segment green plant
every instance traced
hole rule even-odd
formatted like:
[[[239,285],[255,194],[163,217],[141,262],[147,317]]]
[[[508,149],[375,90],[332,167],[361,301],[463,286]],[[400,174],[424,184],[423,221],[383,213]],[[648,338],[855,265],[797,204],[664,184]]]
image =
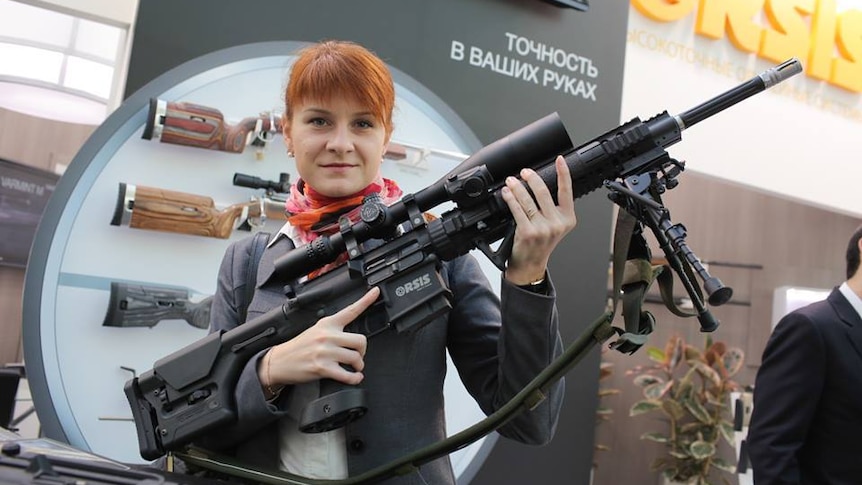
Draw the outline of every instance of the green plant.
[[[735,466],[718,456],[719,441],[723,437],[732,447],[734,434],[730,408],[730,393],[740,387],[732,378],[742,366],[745,355],[741,349],[727,347],[723,342],[714,342],[708,336],[703,349],[687,344],[680,336],[671,336],[663,349],[650,347],[647,352],[652,364],[648,366],[638,366],[626,373],[635,376],[632,381],[643,389],[644,399],[634,404],[630,410],[630,417],[658,411],[669,422],[665,433],[646,433],[640,438],[663,444],[667,449],[667,454],[656,459],[651,469],[661,471],[667,479],[676,482],[706,485],[714,468],[734,474]],[[723,476],[722,482],[729,483]]]

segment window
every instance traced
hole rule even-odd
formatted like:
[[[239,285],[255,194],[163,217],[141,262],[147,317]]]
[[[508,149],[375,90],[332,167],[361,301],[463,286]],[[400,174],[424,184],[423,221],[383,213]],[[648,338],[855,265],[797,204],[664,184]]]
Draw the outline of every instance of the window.
[[[89,113],[82,122],[98,125],[107,115],[109,101],[117,90],[118,78],[117,67],[122,67],[127,33],[126,29],[74,15],[51,10],[16,0],[0,0],[0,105],[39,116],[70,121],[56,111],[63,110],[76,116]],[[45,99],[59,98],[64,102],[45,103]],[[41,97],[40,90],[45,96],[44,100],[32,99]],[[22,100],[27,107],[21,108]],[[32,102],[26,102],[26,98],[31,98]],[[55,91],[49,94],[43,90]]]

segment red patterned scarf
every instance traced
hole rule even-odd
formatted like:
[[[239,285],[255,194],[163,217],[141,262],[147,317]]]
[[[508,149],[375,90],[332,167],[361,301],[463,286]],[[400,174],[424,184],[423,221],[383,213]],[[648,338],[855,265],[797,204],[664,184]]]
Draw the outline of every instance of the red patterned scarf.
[[[322,235],[330,235],[336,233],[339,228],[338,219],[345,215],[353,224],[359,220],[359,213],[363,199],[366,195],[378,192],[382,201],[387,207],[402,197],[402,191],[395,181],[383,178],[379,173],[377,178],[365,188],[359,192],[350,196],[333,198],[324,195],[316,191],[301,179],[293,184],[286,205],[288,216],[288,222],[295,228],[302,243],[307,244]],[[336,261],[310,274],[309,278],[317,276],[345,262],[347,258],[346,254],[342,254]]]

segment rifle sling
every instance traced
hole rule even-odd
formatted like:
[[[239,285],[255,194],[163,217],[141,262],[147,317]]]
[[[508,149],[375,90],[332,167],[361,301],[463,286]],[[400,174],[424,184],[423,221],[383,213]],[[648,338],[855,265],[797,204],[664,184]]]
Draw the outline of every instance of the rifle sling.
[[[623,311],[624,329],[613,327],[619,338],[610,344],[610,347],[627,354],[633,353],[646,343],[648,336],[655,329],[655,320],[650,312],[642,310],[643,300],[651,284],[662,271],[662,267],[655,267],[650,264],[649,249],[640,231],[634,231],[638,227],[636,218],[624,210],[620,210],[617,217],[613,245],[612,276],[613,284],[611,313],[615,314],[621,298]]]
[[[655,318],[651,313],[642,309],[646,294],[653,282],[657,280],[662,301],[668,310],[675,315],[684,318],[697,316],[697,312],[687,312],[679,307],[673,297],[673,286],[674,274],[669,264],[652,266],[649,248],[639,228],[637,219],[625,210],[620,210],[617,217],[613,245],[612,274],[613,283],[611,309],[614,314],[621,299],[624,322],[624,329],[613,327],[620,337],[609,345],[621,352],[631,354],[645,344],[648,336],[655,329]],[[693,269],[687,260],[681,258],[680,263],[689,280],[696,281]],[[703,299],[700,289],[696,284],[694,288],[697,297]]]
[[[658,275],[657,279],[659,286],[661,297],[663,302],[670,312],[677,316],[685,318],[698,315],[694,312],[687,312],[679,307],[673,297],[673,276],[669,266],[664,265],[667,270]],[[687,262],[683,262],[683,268],[691,280],[694,281],[694,277],[690,266]],[[699,292],[699,287],[695,286],[694,288]],[[702,298],[701,294],[697,295]]]

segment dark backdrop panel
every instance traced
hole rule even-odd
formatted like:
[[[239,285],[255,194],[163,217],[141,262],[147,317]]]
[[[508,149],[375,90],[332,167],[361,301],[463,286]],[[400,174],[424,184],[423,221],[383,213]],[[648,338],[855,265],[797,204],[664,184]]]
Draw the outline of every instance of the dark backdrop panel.
[[[56,174],[0,158],[0,266],[25,267],[36,230],[48,200],[53,193],[59,176]]]
[[[186,61],[220,49],[253,42],[277,40],[314,41],[330,38],[353,40],[372,49],[390,64],[416,79],[447,103],[485,145],[551,112],[558,111],[577,145],[619,124],[628,2],[593,2],[585,13],[536,0],[386,0],[359,2],[344,1],[222,0],[145,0],[139,6],[127,86],[127,96],[166,71]],[[471,483],[478,484],[535,483],[588,483],[592,456],[599,356],[596,351],[568,375],[565,407],[555,439],[547,447],[531,447],[500,439]],[[550,268],[561,296],[559,303],[565,342],[570,342],[604,309],[612,206],[601,192],[577,200],[578,227],[556,252]],[[453,53],[453,45],[463,45],[463,57]]]

